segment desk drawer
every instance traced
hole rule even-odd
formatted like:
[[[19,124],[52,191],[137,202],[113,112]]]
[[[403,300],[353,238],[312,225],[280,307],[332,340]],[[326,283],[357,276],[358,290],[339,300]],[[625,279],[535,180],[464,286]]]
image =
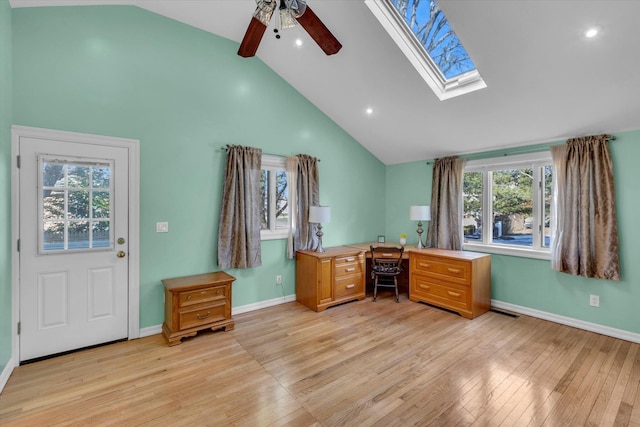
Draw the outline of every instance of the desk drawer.
[[[471,298],[470,289],[466,286],[462,286],[451,283],[433,281],[426,277],[418,276],[413,276],[411,280],[411,287],[410,292],[412,297],[416,297],[427,302],[432,302],[437,305],[456,310],[460,309],[467,310],[471,308]]]
[[[186,307],[198,304],[227,298],[226,297],[226,286],[215,286],[189,291],[181,292],[179,295],[179,307]]]
[[[335,258],[335,278],[353,275],[359,275],[363,273],[364,260],[364,256],[360,255],[355,256],[339,257]]]
[[[426,255],[416,255],[412,260],[411,271],[422,274],[463,285],[471,285],[471,264],[464,261],[449,259]]]
[[[344,297],[351,296],[364,293],[364,282],[362,273],[357,275],[355,275],[340,277],[335,279],[335,299],[339,299]]]
[[[183,311],[179,312],[179,329],[182,330],[223,320],[227,318],[227,306],[226,301],[222,300],[214,304],[199,308],[195,310]]]

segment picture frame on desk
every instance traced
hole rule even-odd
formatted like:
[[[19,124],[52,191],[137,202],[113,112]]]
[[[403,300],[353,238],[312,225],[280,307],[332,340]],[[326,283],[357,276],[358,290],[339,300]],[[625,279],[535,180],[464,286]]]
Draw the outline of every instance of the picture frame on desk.
[[[383,235],[378,235],[378,243],[385,243],[385,236]]]

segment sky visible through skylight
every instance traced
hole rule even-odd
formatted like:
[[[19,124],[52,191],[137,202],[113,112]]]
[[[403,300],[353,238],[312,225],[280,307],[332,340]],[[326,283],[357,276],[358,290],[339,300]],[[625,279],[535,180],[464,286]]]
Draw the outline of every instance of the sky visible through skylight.
[[[391,2],[420,42],[446,79],[454,78],[469,71],[475,70],[475,66],[464,47],[451,27],[444,14],[437,5],[436,0],[391,0]]]

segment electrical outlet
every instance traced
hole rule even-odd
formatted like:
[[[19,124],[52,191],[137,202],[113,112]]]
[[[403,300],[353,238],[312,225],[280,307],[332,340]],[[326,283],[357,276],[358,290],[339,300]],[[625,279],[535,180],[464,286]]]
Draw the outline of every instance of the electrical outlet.
[[[156,225],[156,232],[159,233],[167,233],[169,230],[169,226],[168,222],[157,222]]]
[[[282,277],[281,275],[277,275],[276,278],[276,283],[277,285],[281,285],[282,283]]]
[[[597,295],[590,295],[590,305],[594,307],[599,307],[599,296]]]

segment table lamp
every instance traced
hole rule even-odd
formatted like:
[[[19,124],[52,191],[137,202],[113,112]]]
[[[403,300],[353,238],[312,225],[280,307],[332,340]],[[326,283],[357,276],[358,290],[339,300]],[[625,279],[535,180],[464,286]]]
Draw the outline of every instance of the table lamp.
[[[430,206],[410,206],[410,220],[418,220],[418,229],[417,227],[418,241],[417,248],[420,249],[425,248],[422,242],[421,236],[423,232],[422,224],[422,220],[427,221],[431,219],[430,210]]]
[[[309,223],[313,223],[317,224],[317,233],[316,233],[319,242],[318,246],[315,250],[315,252],[326,252],[322,246],[322,235],[323,237],[322,227],[321,223],[326,223],[330,222],[330,207],[326,206],[309,206]]]

